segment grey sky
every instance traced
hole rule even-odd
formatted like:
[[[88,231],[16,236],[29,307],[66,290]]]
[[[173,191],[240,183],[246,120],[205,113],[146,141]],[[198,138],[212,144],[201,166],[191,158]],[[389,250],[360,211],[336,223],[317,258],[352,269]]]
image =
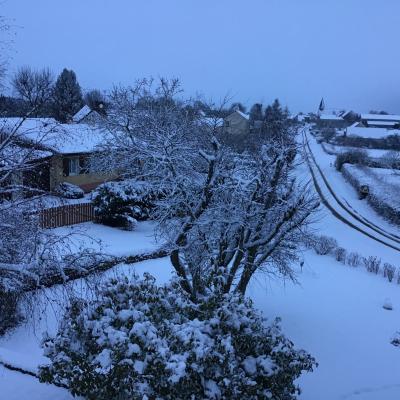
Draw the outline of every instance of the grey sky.
[[[140,0],[6,0],[0,8],[0,13],[14,20],[16,36],[10,70],[25,64],[37,67],[48,66],[58,73],[63,67],[74,68],[83,88],[110,88],[113,83],[128,83],[137,78],[151,75],[176,76],[181,78],[187,93],[191,95],[198,91],[216,100],[229,91],[235,98],[249,104],[258,101],[269,102],[277,96],[294,111],[316,109],[322,95],[328,107],[350,107],[359,111],[382,109],[400,113],[400,0],[392,0]]]

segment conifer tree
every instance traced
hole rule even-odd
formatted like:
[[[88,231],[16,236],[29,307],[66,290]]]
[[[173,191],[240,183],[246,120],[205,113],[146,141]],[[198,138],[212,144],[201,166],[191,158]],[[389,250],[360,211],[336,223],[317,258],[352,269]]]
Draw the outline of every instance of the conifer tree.
[[[54,115],[57,120],[64,123],[70,121],[72,117],[83,105],[82,92],[74,71],[66,69],[64,69],[57,79],[54,90]]]

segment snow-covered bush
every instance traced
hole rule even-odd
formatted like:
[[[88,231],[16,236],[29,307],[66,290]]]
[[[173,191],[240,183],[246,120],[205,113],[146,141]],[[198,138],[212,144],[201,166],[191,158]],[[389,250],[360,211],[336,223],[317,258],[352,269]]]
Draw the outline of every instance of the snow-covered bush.
[[[60,183],[54,190],[54,193],[62,197],[69,199],[74,199],[83,198],[84,194],[84,192],[80,187],[67,182],[62,182],[64,183]]]
[[[380,269],[381,261],[378,257],[374,256],[370,256],[368,257],[364,257],[363,260],[364,265],[366,268],[368,272],[372,272],[373,273],[378,274]]]
[[[334,238],[322,235],[318,237],[317,237],[314,243],[314,249],[318,255],[327,255],[333,252],[334,250],[338,245],[337,241]]]
[[[128,180],[117,182],[110,182],[100,185],[93,194],[92,201],[95,208],[96,220],[100,223],[111,226],[120,227],[127,229],[133,229],[137,221],[149,219],[155,203],[161,196],[147,183],[142,181]]]
[[[337,247],[334,251],[334,254],[336,261],[340,262],[344,264],[346,263],[347,253],[346,249],[345,249],[341,247]]]
[[[345,152],[344,152],[337,155],[335,162],[335,166],[338,171],[341,171],[343,164],[348,163],[352,164],[367,165],[368,163],[368,153],[364,150],[353,150]]]
[[[362,258],[360,254],[356,252],[350,252],[347,257],[347,264],[351,266],[356,267],[360,265]]]
[[[387,263],[384,263],[383,269],[384,277],[388,277],[386,278],[390,281],[388,282],[392,282],[396,272],[396,267],[391,264]]]
[[[304,351],[294,349],[293,344],[281,334],[278,321],[267,327],[265,321],[253,307],[250,300],[231,294],[206,296],[194,305],[177,282],[161,287],[156,286],[153,278],[147,273],[142,280],[135,276],[131,281],[127,277],[108,281],[100,291],[98,299],[91,303],[79,301],[72,304],[65,317],[55,338],[44,340],[45,351],[52,363],[40,369],[41,381],[61,383],[67,385],[72,394],[98,400],[155,398],[166,399],[295,399],[300,390],[293,381],[304,371],[312,371],[316,361]]]

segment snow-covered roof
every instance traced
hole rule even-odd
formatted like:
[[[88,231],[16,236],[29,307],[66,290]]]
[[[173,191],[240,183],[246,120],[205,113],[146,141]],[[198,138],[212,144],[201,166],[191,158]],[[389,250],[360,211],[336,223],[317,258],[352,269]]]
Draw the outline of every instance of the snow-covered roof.
[[[396,121],[388,121],[370,120],[366,120],[367,124],[371,125],[375,125],[388,126],[388,127],[392,126],[392,127],[399,123]]]
[[[18,118],[0,118],[0,129],[7,133],[16,132],[16,136],[37,146],[43,148],[59,153],[65,154],[72,153],[85,153],[92,152],[105,140],[105,134],[100,130],[92,127],[86,124],[61,124],[51,118],[30,118],[26,119]]]
[[[393,115],[375,114],[361,114],[361,119],[365,120],[384,121],[396,121],[400,122],[400,115]]]
[[[347,128],[347,135],[350,136],[356,136],[366,138],[378,139],[386,137],[390,135],[398,135],[400,134],[400,130],[392,130],[394,129],[389,130],[385,128],[374,128],[358,127],[353,125]]]
[[[72,118],[73,122],[78,123],[84,118],[92,112],[91,108],[87,105],[84,105]]]
[[[249,119],[249,115],[244,113],[239,110],[236,110],[235,112],[242,116],[244,118],[248,120]]]
[[[343,118],[337,115],[333,114],[321,114],[320,117],[321,120],[343,120]]]

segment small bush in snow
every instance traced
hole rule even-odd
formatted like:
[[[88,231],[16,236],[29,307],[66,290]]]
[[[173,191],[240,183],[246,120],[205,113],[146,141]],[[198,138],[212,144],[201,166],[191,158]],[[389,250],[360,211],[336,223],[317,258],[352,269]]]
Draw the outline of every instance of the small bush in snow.
[[[84,192],[80,187],[67,182],[63,182],[58,185],[54,190],[55,194],[56,194],[64,198],[70,199],[74,199],[83,198],[84,194]]]
[[[341,171],[343,164],[347,163],[354,164],[363,165],[367,165],[368,163],[368,155],[366,151],[362,150],[351,150],[353,151],[349,151],[338,154],[335,161],[335,166],[338,171]]]
[[[318,255],[327,255],[331,253],[338,245],[337,241],[333,238],[322,235],[321,236],[317,238],[314,244],[314,249]]]
[[[161,196],[154,191],[148,183],[140,181],[127,180],[119,182],[110,182],[99,186],[93,194],[92,200],[95,207],[96,218],[98,222],[106,225],[128,229],[133,229],[137,221],[149,219],[156,202]]]
[[[80,395],[90,400],[129,399],[283,399],[288,400],[295,399],[300,389],[293,383],[303,371],[311,371],[315,364],[314,359],[303,351],[295,350],[292,343],[282,335],[277,322],[270,326],[265,326],[265,321],[254,309],[251,302],[236,295],[212,295],[195,304],[190,301],[176,282],[159,288],[149,274],[143,278],[111,280],[101,289],[98,299],[93,303],[74,302],[66,315],[55,338],[44,342],[46,353],[52,363],[40,369],[41,381],[66,384],[73,395]]]
[[[360,254],[356,252],[350,252],[348,255],[346,260],[348,265],[355,267],[359,266],[361,262],[362,258]]]
[[[391,344],[397,347],[400,347],[400,332],[396,332],[396,333],[392,339],[391,340]]]
[[[379,273],[381,261],[378,257],[374,256],[370,256],[368,257],[364,257],[363,260],[364,265],[369,273],[370,272],[377,274]]]
[[[393,279],[395,275],[396,269],[396,267],[391,264],[387,263],[385,263],[383,267],[384,278],[386,276],[390,283]]]
[[[334,254],[336,261],[340,262],[344,264],[346,263],[347,253],[346,249],[345,249],[341,247],[337,247],[334,251]]]

